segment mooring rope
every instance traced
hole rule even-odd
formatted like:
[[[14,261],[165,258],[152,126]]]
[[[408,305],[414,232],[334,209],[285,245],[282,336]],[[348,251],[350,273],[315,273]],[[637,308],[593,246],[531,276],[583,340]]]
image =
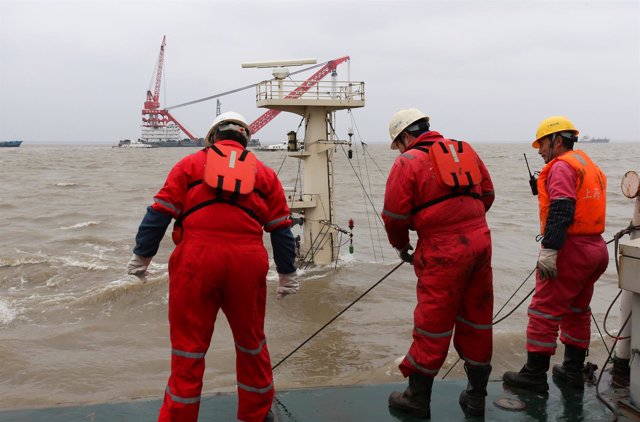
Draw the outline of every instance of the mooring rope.
[[[388,277],[394,272],[402,265],[405,263],[402,261],[385,275],[363,293],[346,307],[326,323],[292,351],[283,358],[276,364],[272,368],[273,371],[284,362],[318,334],[344,313],[367,294]]]

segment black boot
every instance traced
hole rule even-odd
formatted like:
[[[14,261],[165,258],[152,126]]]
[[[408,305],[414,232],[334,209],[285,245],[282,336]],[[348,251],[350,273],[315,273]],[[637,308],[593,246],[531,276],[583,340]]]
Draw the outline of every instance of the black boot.
[[[510,386],[532,391],[542,393],[547,392],[549,388],[547,381],[547,372],[549,368],[550,360],[551,355],[533,352],[528,352],[527,362],[519,372],[514,372],[508,371],[503,374],[503,379],[504,383]]]
[[[614,356],[612,359],[613,363],[611,371],[611,383],[614,388],[624,388],[629,387],[630,383],[630,368],[629,359],[625,359],[619,358]]]
[[[471,416],[484,416],[485,410],[485,398],[487,394],[486,388],[491,370],[492,369],[491,365],[481,366],[473,366],[465,363],[464,368],[468,378],[468,384],[467,389],[460,394],[459,403],[466,415]]]
[[[270,409],[264,420],[264,422],[274,422],[274,416],[272,410]]]
[[[416,373],[409,374],[409,385],[404,392],[392,392],[389,397],[389,407],[403,412],[415,417],[425,419],[430,419],[430,400],[433,381],[433,377],[430,377],[421,373]]]
[[[584,382],[583,375],[584,363],[587,351],[587,349],[581,349],[573,345],[565,344],[565,351],[563,365],[554,365],[552,372],[555,381],[562,384],[569,386],[576,389],[584,389]]]

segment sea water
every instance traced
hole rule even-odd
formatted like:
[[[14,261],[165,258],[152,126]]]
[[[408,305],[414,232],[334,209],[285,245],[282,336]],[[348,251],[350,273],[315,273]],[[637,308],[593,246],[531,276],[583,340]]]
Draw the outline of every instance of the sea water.
[[[170,347],[167,316],[168,288],[167,260],[174,246],[167,234],[150,267],[147,283],[126,275],[125,267],[131,255],[138,224],[173,164],[196,148],[121,149],[98,145],[24,145],[19,149],[0,149],[0,398],[0,409],[104,402],[145,397],[162,398],[170,367]],[[336,224],[346,229],[350,218],[354,219],[353,240],[354,254],[349,254],[347,235],[340,237],[339,261],[334,266],[304,268],[300,275],[301,293],[276,302],[277,276],[272,262],[268,278],[266,332],[273,365],[277,363],[388,273],[392,274],[276,369],[275,389],[349,384],[397,382],[403,379],[396,366],[411,343],[416,277],[407,263],[393,271],[400,261],[387,241],[380,219],[387,173],[398,153],[384,144],[354,145],[354,157],[349,161],[345,146],[338,146],[334,152]],[[534,268],[539,247],[535,237],[539,232],[537,198],[531,195],[523,153],[527,153],[531,170],[540,170],[544,164],[534,149],[525,143],[475,144],[493,178],[497,198],[487,216],[493,239],[495,312],[515,293],[499,319],[534,288],[533,275],[517,290]],[[635,202],[622,196],[619,184],[625,171],[640,170],[640,145],[611,143],[580,145],[608,175],[606,241],[629,224]],[[524,343],[528,298],[509,318],[494,327],[493,379],[499,378],[503,371],[519,369],[525,360]],[[203,392],[235,391],[235,348],[225,316],[220,312],[208,357]],[[613,245],[609,244],[610,266],[596,285],[591,307],[598,326],[602,331],[605,313],[618,291]],[[278,172],[284,187],[300,187],[299,161],[282,152],[257,152],[258,157]],[[612,340],[603,341],[594,323],[589,360],[602,367]],[[615,304],[606,327],[611,333],[618,329],[618,308]],[[443,376],[458,359],[452,347],[439,377]],[[456,363],[448,378],[464,378],[461,363]],[[561,362],[563,349],[560,344],[553,362]]]

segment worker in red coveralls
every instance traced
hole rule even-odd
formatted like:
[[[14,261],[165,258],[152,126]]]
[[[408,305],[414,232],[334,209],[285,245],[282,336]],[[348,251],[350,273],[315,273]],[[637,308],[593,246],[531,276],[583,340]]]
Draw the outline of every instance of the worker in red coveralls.
[[[541,121],[533,145],[546,163],[537,180],[542,238],[542,244],[537,263],[537,272],[535,292],[528,310],[529,319],[526,336],[527,362],[519,372],[504,372],[503,380],[507,385],[537,392],[548,392],[547,374],[551,355],[555,354],[557,335],[560,328],[560,340],[565,346],[563,365],[554,365],[553,378],[562,385],[583,389],[583,368],[586,354],[590,343],[590,302],[593,294],[594,284],[608,266],[608,251],[602,235],[605,227],[606,195],[606,176],[583,151],[572,149],[580,134],[571,121],[562,116],[553,116]]]
[[[273,170],[263,165],[246,147],[250,137],[249,125],[239,113],[227,112],[216,117],[205,139],[206,148],[184,158],[174,166],[140,224],[132,257],[127,267],[128,273],[143,277],[172,218],[176,219],[172,237],[177,245],[169,260],[169,312],[171,351],[171,372],[158,421],[196,422],[198,418],[206,353],[210,344],[218,309],[224,311],[235,341],[238,397],[238,420],[250,422],[273,421],[273,415],[270,409],[274,393],[271,365],[264,332],[266,280],[269,264],[267,252],[263,244],[263,229],[270,233],[279,280],[276,294],[279,299],[298,290],[295,262],[295,243],[291,228],[290,214],[281,184]]]
[[[402,374],[409,379],[409,387],[403,392],[393,392],[389,398],[389,407],[420,418],[430,418],[430,400],[433,380],[445,360],[452,335],[456,350],[464,361],[469,383],[460,396],[460,405],[467,415],[484,416],[486,387],[491,370],[493,289],[491,260],[492,254],[491,238],[485,215],[494,200],[493,184],[484,164],[469,144],[444,138],[439,132],[429,130],[429,117],[417,109],[399,110],[392,118],[389,127],[392,148],[400,151],[391,170],[387,182],[382,216],[390,243],[397,250],[402,260],[412,263],[417,277],[417,305],[414,312],[413,342],[400,367]],[[410,229],[417,232],[418,240],[414,255],[409,236]]]

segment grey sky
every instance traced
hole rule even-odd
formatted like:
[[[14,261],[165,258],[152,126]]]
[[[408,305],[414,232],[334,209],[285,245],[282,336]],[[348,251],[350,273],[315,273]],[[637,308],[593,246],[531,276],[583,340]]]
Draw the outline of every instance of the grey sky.
[[[164,80],[161,101],[164,106],[176,105],[271,78],[270,69],[240,69],[241,62],[314,57],[322,62],[349,54],[351,64],[338,67],[339,80],[351,79],[366,82],[366,107],[353,112],[359,139],[368,143],[388,142],[388,120],[397,109],[417,107],[431,116],[432,128],[450,137],[477,142],[530,141],[541,119],[559,113],[572,119],[583,135],[610,137],[614,141],[640,141],[640,1],[280,1],[52,1],[0,0],[0,140],[21,139],[27,142],[110,143],[139,136],[140,114],[164,33],[167,37]],[[204,136],[215,114],[216,100],[173,110],[174,116],[196,135]],[[254,89],[222,98],[222,111],[238,111],[252,121],[265,110],[255,108]],[[256,135],[265,144],[284,140],[288,131],[297,129],[300,117],[282,114]],[[344,139],[349,116],[339,113],[337,131]],[[295,81],[306,79],[312,72],[294,76]]]

